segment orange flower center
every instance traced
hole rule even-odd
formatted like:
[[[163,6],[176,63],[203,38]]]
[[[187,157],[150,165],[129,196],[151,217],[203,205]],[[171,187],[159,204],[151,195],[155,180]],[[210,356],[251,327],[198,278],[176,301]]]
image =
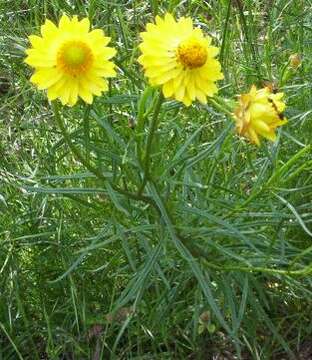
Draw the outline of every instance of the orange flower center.
[[[177,53],[178,60],[181,62],[184,67],[191,69],[197,68],[202,66],[206,63],[207,59],[207,50],[205,46],[199,41],[195,39],[187,39],[178,46]]]
[[[75,77],[86,72],[91,66],[93,62],[93,55],[91,50],[88,45],[83,42],[79,41],[68,41],[61,46],[57,53],[57,63],[58,67],[62,69],[67,74]]]

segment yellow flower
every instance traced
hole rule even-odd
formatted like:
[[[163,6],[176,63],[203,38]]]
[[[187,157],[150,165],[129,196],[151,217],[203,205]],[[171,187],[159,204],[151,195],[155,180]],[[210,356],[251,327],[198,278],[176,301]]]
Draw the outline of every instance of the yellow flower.
[[[76,15],[71,19],[64,15],[60,19],[58,27],[48,19],[41,28],[41,36],[31,35],[29,38],[32,47],[26,50],[27,56],[25,62],[36,69],[30,80],[42,90],[46,88],[48,97],[51,101],[59,97],[63,105],[67,104],[73,106],[77,101],[79,96],[87,103],[92,103],[93,99],[93,95],[100,96],[102,92],[108,90],[108,83],[105,77],[111,77],[115,76],[114,64],[108,60],[115,56],[116,50],[106,46],[110,42],[110,37],[105,37],[103,31],[99,29],[90,31],[90,23],[86,17],[79,22]]]
[[[241,135],[247,137],[252,142],[259,146],[260,142],[259,135],[272,141],[276,139],[275,129],[280,126],[288,122],[283,116],[283,112],[286,106],[284,102],[281,100],[284,95],[283,93],[272,93],[272,90],[268,86],[257,91],[256,86],[252,86],[250,93],[239,95],[239,103],[234,112],[234,118],[236,122],[237,132]]]
[[[202,31],[198,28],[193,28],[193,23],[191,18],[180,18],[177,22],[171,15],[167,13],[164,18],[156,16],[156,24],[149,23],[146,28],[146,32],[140,33],[143,41],[140,45],[140,49],[142,54],[139,58],[139,62],[144,68],[145,74],[149,79],[152,86],[162,86],[163,93],[166,98],[172,97],[188,106],[196,99],[205,104],[207,103],[206,96],[212,96],[218,91],[214,82],[223,78],[220,63],[214,58],[218,53],[218,48],[211,46],[211,39],[209,36],[205,37]]]

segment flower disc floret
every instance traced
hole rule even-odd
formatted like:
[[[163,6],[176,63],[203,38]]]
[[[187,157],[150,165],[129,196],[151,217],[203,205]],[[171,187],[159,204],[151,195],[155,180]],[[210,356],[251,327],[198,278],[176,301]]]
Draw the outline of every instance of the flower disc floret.
[[[166,98],[173,98],[184,103],[187,106],[197,99],[203,104],[207,104],[207,96],[212,96],[218,91],[215,81],[223,79],[219,61],[215,58],[218,53],[218,48],[211,46],[211,37],[205,36],[199,28],[194,28],[191,18],[186,18],[182,17],[177,22],[169,12],[162,18],[157,15],[155,24],[151,23],[147,24],[145,32],[141,33],[142,41],[140,48],[142,54],[139,58],[139,63],[143,66],[146,76],[152,86],[161,86],[163,93]]]
[[[198,41],[193,39],[187,39],[181,43],[178,47],[177,51],[177,55],[179,60],[185,68],[194,69],[202,66],[206,63],[208,55],[206,47]]]
[[[70,75],[74,77],[84,74],[89,70],[92,65],[94,57],[93,56],[92,51],[89,46],[84,43],[80,41],[71,41],[64,43],[57,53],[57,65],[59,69]]]
[[[238,134],[247,138],[253,143],[260,145],[260,136],[275,142],[276,138],[276,134],[275,132],[276,128],[287,123],[287,119],[283,115],[286,106],[282,99],[284,95],[283,93],[273,93],[271,89],[267,87],[257,90],[256,86],[252,86],[250,92],[239,96],[239,101],[234,113],[234,117]]]
[[[79,97],[88,103],[92,103],[94,95],[100,96],[102,92],[108,90],[108,85],[107,78],[115,76],[116,74],[114,65],[110,60],[116,53],[115,49],[108,47],[110,37],[105,37],[103,31],[99,29],[91,30],[89,20],[85,18],[79,21],[77,16],[70,18],[63,14],[57,26],[47,19],[41,29],[41,36],[32,35],[28,37],[32,47],[26,50],[27,55],[25,62],[34,68],[34,73],[30,79],[38,88],[42,90],[46,89],[49,100],[59,98],[64,106],[66,104],[71,106],[76,103]]]

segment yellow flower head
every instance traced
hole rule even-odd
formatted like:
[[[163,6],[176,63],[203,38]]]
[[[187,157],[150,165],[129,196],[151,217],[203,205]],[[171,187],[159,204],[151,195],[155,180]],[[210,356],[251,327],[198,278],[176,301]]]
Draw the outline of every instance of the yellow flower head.
[[[275,129],[280,126],[288,122],[283,116],[283,112],[286,106],[284,102],[281,100],[284,95],[283,93],[273,93],[271,89],[268,86],[257,91],[256,86],[252,86],[250,93],[239,95],[239,103],[234,112],[234,117],[236,124],[237,132],[259,146],[260,142],[259,136],[261,136],[272,141],[276,139]]]
[[[162,86],[163,93],[166,98],[172,97],[188,106],[196,99],[205,104],[207,103],[206,96],[212,96],[218,91],[214,82],[223,78],[220,63],[215,58],[218,52],[218,48],[211,46],[211,37],[205,37],[202,31],[198,28],[193,28],[193,23],[191,18],[180,18],[177,22],[171,15],[167,13],[164,18],[156,16],[156,24],[149,23],[146,28],[146,32],[140,33],[143,41],[140,45],[140,49],[142,54],[139,58],[139,63],[145,68],[145,74],[149,79],[152,86]]]
[[[93,95],[100,96],[102,92],[107,90],[108,84],[105,78],[115,76],[114,64],[109,61],[116,53],[115,49],[105,46],[110,42],[110,37],[105,37],[103,31],[99,29],[90,31],[90,24],[88,18],[85,18],[79,22],[76,15],[71,19],[64,15],[60,19],[58,27],[48,19],[41,28],[41,36],[31,35],[29,38],[32,47],[26,50],[27,55],[25,62],[36,69],[30,80],[37,85],[39,89],[47,89],[48,99],[53,100],[59,97],[63,105],[67,104],[73,106],[77,101],[79,96],[87,103],[92,103],[93,99]]]

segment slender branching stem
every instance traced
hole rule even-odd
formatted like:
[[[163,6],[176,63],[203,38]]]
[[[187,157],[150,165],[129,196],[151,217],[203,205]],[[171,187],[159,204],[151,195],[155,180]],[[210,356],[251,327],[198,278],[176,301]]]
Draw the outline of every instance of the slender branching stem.
[[[72,141],[69,133],[64,122],[60,113],[58,104],[55,100],[52,105],[53,107],[55,119],[58,126],[67,145],[71,151],[77,161],[79,161],[91,173],[95,175],[99,179],[107,183],[109,179],[104,175],[102,171],[92,165],[83,155],[79,149]],[[111,184],[112,189],[122,195],[126,196],[134,200],[143,201],[147,203],[152,204],[153,201],[149,197],[129,192],[113,184]]]
[[[144,165],[143,171],[144,171],[142,183],[138,192],[140,196],[144,190],[150,174],[150,161],[152,149],[153,140],[159,123],[159,116],[162,104],[164,100],[162,93],[160,93],[157,101],[155,105],[153,116],[150,125],[149,132],[146,144],[146,147],[144,160],[143,167]]]

